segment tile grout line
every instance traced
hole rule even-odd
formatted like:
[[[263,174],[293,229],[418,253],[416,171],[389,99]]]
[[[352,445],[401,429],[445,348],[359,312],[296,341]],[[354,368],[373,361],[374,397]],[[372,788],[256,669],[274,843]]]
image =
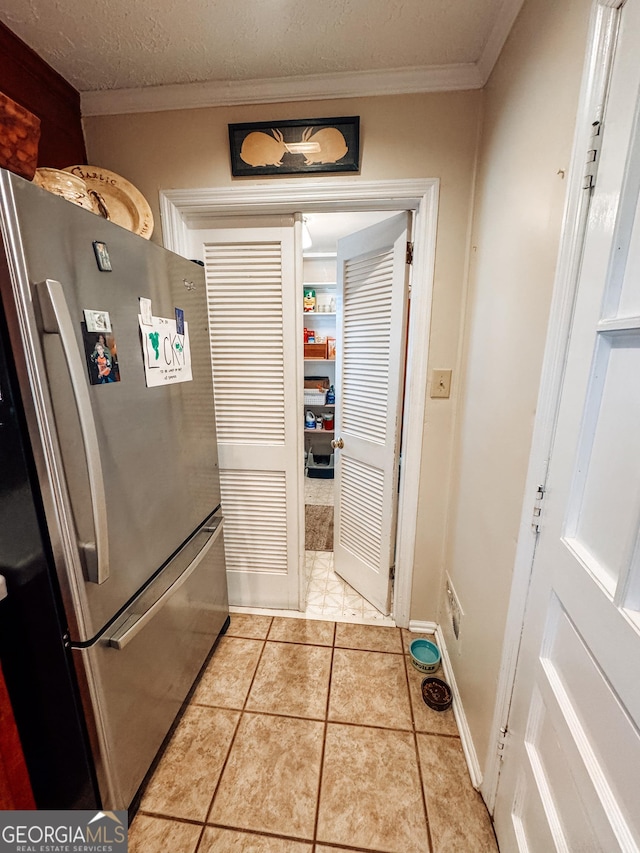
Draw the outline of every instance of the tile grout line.
[[[286,835],[282,833],[272,832],[263,829],[259,830],[240,827],[231,824],[227,824],[216,822],[210,822],[205,825],[205,829],[208,827],[226,830],[239,834],[258,836],[262,838],[267,838],[280,840],[293,841],[297,843],[314,844],[309,838],[305,838],[301,836],[290,835]]]
[[[403,654],[406,684],[409,695],[409,702],[412,724],[414,747],[421,792],[427,835],[428,847],[429,851],[435,851],[431,830],[426,798],[425,787],[420,759],[417,736],[416,724],[413,706],[411,699],[411,687],[409,677],[408,667],[410,663],[407,659],[408,656]],[[404,641],[401,633],[401,639],[403,643],[404,650]]]
[[[325,709],[325,716],[323,728],[323,736],[322,749],[319,769],[318,790],[316,800],[315,816],[313,832],[313,850],[315,851],[317,844],[317,834],[319,818],[319,811],[322,787],[322,781],[326,748],[327,731],[332,679],[333,673],[333,666],[335,650],[335,644],[337,629],[336,623],[334,623],[333,636],[333,641],[331,649],[331,660],[329,672],[329,679]]]
[[[203,838],[206,828],[206,824],[203,824],[199,835],[198,840],[194,848],[193,853],[198,853],[198,851],[202,842]]]
[[[243,711],[236,709],[223,706],[211,706],[200,705],[197,707],[203,707],[217,710],[234,711],[243,714],[264,717],[272,717],[289,720],[296,719],[308,722],[324,722],[323,718],[317,717],[309,717],[298,715],[286,714],[281,712],[267,711],[256,709],[246,709]],[[402,733],[406,734],[411,732],[411,727],[403,728],[395,726],[391,727],[387,726],[364,723],[357,723],[336,719],[329,722],[349,727],[371,729],[380,731]],[[420,733],[436,737],[448,737],[452,739],[456,739],[454,736],[427,732]]]
[[[139,815],[186,824],[188,825],[199,826],[203,827],[205,824],[203,821],[171,815],[164,814],[164,813],[147,810],[138,809],[135,818]]]
[[[193,848],[192,853],[197,853],[201,843],[206,828],[206,824],[201,822],[183,818],[164,815],[159,813],[143,811],[139,809],[136,815],[136,820],[139,814],[140,815],[162,820],[193,826],[200,826],[200,832],[196,844]]]
[[[369,848],[355,847],[336,842],[331,842],[331,845],[327,848],[331,851],[336,850],[341,851],[345,851],[345,853],[386,853],[386,851],[380,851],[373,848]],[[323,842],[319,842],[321,845],[326,846]],[[314,850],[317,849],[317,842],[314,848]]]
[[[267,641],[267,637],[273,623],[273,617],[270,617],[269,626],[262,641],[263,645],[248,689],[235,728],[216,784],[212,795],[205,819],[205,824],[209,820],[218,791],[232,751],[245,710],[247,701],[254,682]],[[197,847],[195,853],[198,853]]]

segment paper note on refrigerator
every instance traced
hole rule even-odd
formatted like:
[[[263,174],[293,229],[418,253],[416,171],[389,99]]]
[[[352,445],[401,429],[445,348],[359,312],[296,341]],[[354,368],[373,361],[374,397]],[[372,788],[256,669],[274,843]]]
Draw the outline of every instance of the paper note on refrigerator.
[[[143,323],[142,316],[138,315],[141,336],[145,374],[147,387],[155,387],[192,380],[191,360],[188,323],[184,321],[184,334],[178,334],[175,319],[152,317],[150,326]]]

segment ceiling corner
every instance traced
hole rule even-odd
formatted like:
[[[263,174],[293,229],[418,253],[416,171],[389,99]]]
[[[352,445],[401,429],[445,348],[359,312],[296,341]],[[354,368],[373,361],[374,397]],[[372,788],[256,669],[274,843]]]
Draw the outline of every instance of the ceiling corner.
[[[492,28],[485,43],[482,53],[476,64],[480,80],[480,88],[485,86],[490,76],[523,4],[525,0],[503,0]]]

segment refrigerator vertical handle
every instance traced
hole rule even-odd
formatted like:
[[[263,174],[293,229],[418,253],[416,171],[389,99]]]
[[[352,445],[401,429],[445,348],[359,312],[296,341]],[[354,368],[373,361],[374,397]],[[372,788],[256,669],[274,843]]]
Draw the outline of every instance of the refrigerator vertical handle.
[[[77,345],[74,326],[62,285],[59,281],[48,279],[36,285],[45,333],[59,335],[64,353],[74,395],[81,431],[88,472],[95,541],[77,544],[84,556],[89,581],[99,584],[105,583],[109,576],[108,538],[105,488],[95,421],[88,388],[85,360]]]

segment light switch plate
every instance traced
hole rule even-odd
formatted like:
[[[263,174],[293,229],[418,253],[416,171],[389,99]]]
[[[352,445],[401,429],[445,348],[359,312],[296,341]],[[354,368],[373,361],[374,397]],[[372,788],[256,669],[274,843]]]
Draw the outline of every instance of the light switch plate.
[[[432,377],[430,396],[433,398],[449,398],[450,394],[452,369],[432,369],[431,379]]]

